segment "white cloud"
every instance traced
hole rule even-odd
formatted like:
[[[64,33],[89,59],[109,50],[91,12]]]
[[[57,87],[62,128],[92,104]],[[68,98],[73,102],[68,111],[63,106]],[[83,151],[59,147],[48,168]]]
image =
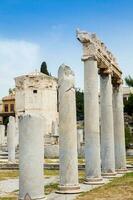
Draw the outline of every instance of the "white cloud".
[[[0,97],[4,96],[2,95],[7,95],[8,91],[9,88],[14,86],[14,77],[15,77],[22,74],[28,73],[33,71],[37,68],[39,68],[41,60],[41,50],[39,45],[37,44],[21,40],[10,40],[6,39],[8,40],[0,40]]]

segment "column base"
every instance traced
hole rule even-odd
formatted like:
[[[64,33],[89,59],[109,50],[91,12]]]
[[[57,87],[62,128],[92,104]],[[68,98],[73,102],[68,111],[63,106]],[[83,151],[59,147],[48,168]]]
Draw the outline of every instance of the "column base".
[[[124,168],[126,169],[116,169],[116,172],[119,174],[124,174],[128,172],[128,169]]]
[[[105,172],[101,174],[103,175],[102,176],[105,178],[115,178],[117,174],[116,172]]]
[[[8,164],[16,164],[16,160],[14,161],[8,161]]]
[[[32,198],[28,196],[23,197],[25,198],[17,198],[20,200],[47,200],[47,197],[43,196],[44,197]]]
[[[75,194],[83,192],[80,190],[80,186],[79,185],[75,186],[61,186],[63,185],[59,186],[59,190],[56,191],[56,193],[61,194]]]
[[[104,182],[102,178],[86,178],[84,182],[84,184],[91,185],[100,185],[104,184]]]

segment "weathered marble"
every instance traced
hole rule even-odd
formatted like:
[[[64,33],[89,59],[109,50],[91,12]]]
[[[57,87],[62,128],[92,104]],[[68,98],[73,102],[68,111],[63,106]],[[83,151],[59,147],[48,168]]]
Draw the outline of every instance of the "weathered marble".
[[[51,133],[52,123],[52,121],[54,121],[58,118],[57,105],[57,79],[54,77],[45,75],[45,74],[39,72],[35,72],[35,73],[25,75],[17,77],[15,79],[16,89],[15,87],[16,95],[16,115],[19,116],[23,114],[23,113],[30,114],[36,114],[44,116],[47,121],[47,127],[44,128],[48,130],[44,133],[46,134]]]
[[[5,126],[4,125],[0,125],[0,146],[2,146],[4,144],[5,140]]]
[[[8,153],[8,161],[11,162],[15,162],[15,145],[16,147],[15,142],[15,137],[16,129],[15,118],[11,116],[9,117],[9,121],[7,129],[7,139]]]
[[[85,164],[86,178],[86,182],[97,181],[101,181],[101,169],[100,150],[100,143],[99,124],[99,108],[98,89],[98,74],[97,61],[93,58],[91,58],[84,61],[84,93],[85,113],[85,158],[86,166]]]
[[[73,71],[67,66],[63,65],[59,68],[58,74],[59,80],[58,79],[59,89],[59,139],[60,137],[59,141],[60,173],[60,182],[59,191],[57,192],[64,193],[78,193],[80,188],[79,186],[78,179],[78,169],[77,148],[77,139],[76,118],[76,107],[75,92],[74,79],[74,75]]]
[[[115,175],[115,162],[114,143],[114,135],[113,116],[112,95],[112,91],[111,74],[109,73],[105,74],[104,72],[101,72],[100,77],[100,93],[101,119],[101,148],[102,174],[105,175]]]
[[[57,121],[52,121],[52,135],[54,136],[58,136],[59,135],[58,131],[59,133]]]
[[[81,145],[83,142],[83,129],[79,129],[78,127],[77,132],[77,143],[78,153],[80,154],[81,149]]]
[[[116,170],[126,170],[126,155],[125,142],[125,138],[124,121],[123,104],[123,99],[122,84],[119,85],[115,86],[114,85],[113,96],[113,104],[114,122],[114,132],[115,150],[115,164]]]
[[[43,118],[37,117],[39,116],[29,115],[25,115],[20,117],[19,126],[19,177],[19,199],[24,200],[25,195],[28,194],[30,195],[31,199],[44,199],[44,193],[43,174],[43,170],[44,154],[43,133]]]

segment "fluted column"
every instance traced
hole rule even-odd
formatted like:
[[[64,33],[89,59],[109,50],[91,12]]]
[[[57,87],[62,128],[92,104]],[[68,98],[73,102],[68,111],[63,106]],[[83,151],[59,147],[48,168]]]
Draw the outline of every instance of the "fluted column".
[[[76,193],[80,192],[79,188],[80,189],[78,181],[78,170],[77,139],[76,118],[76,106],[75,93],[74,78],[74,74],[73,72],[68,66],[62,65],[59,69],[58,75],[59,79],[59,148],[60,168],[60,180],[59,193]]]
[[[115,166],[117,171],[125,171],[126,169],[126,155],[125,142],[125,138],[124,121],[123,104],[123,91],[122,84],[114,84],[113,95],[113,104],[114,122],[114,132],[115,150]]]
[[[108,70],[101,71],[100,76],[100,94],[101,120],[101,159],[102,171],[102,175],[107,176],[112,176],[116,175],[115,170],[115,163],[114,144],[114,133],[113,118],[113,114],[112,95],[112,91],[111,74],[111,70],[108,69]]]

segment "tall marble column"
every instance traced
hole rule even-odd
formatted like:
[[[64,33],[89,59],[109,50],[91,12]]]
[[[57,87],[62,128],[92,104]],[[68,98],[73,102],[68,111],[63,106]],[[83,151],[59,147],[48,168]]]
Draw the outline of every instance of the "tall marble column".
[[[77,156],[78,158],[77,151],[77,139],[76,118],[76,107],[75,92],[74,79],[74,75],[73,71],[67,66],[63,65],[59,68],[58,74],[59,82],[59,123],[59,148],[60,168],[60,180],[59,193],[79,193],[80,189],[78,181],[78,161]]]
[[[83,128],[78,128],[77,131],[77,143],[78,153],[80,156],[81,145],[83,142]]]
[[[116,175],[115,170],[115,162],[114,143],[114,133],[113,118],[113,114],[112,95],[112,91],[111,74],[111,70],[107,69],[108,70],[101,71],[100,76],[100,93],[101,119],[101,151],[102,171],[102,175],[106,176],[111,176]]]
[[[44,124],[43,118],[37,116],[31,115],[25,115],[20,117],[19,124],[19,199],[22,200],[26,199],[26,195],[30,197],[31,199],[40,200],[38,199],[43,200],[44,198],[44,178],[43,173],[44,153],[43,132],[43,122]]]
[[[101,176],[101,169],[100,148],[100,141],[99,120],[99,107],[98,86],[98,76],[97,55],[97,50],[96,46],[93,41],[92,43],[91,37],[87,32],[83,32],[77,31],[77,39],[82,43],[83,47],[83,52],[82,61],[84,61],[84,100],[85,130],[85,159],[86,183],[89,184],[101,184],[102,179]]]
[[[5,126],[4,125],[0,125],[0,145],[1,147],[4,143],[5,135]]]
[[[15,142],[15,137],[16,129],[15,118],[11,116],[9,117],[9,121],[7,129],[7,139],[8,153],[8,161],[11,162],[15,162],[15,145],[16,147]]]
[[[117,171],[125,171],[126,169],[126,155],[125,142],[125,138],[124,121],[123,104],[123,91],[122,84],[114,84],[113,97],[113,104],[114,122],[114,132],[115,150],[115,166]]]
[[[101,169],[100,150],[100,142],[99,123],[99,108],[98,89],[98,72],[97,63],[96,59],[92,57],[87,59],[88,60],[84,60],[84,104],[85,110],[84,108],[85,116],[85,163],[86,179],[86,183],[97,182],[102,180],[101,177]]]

